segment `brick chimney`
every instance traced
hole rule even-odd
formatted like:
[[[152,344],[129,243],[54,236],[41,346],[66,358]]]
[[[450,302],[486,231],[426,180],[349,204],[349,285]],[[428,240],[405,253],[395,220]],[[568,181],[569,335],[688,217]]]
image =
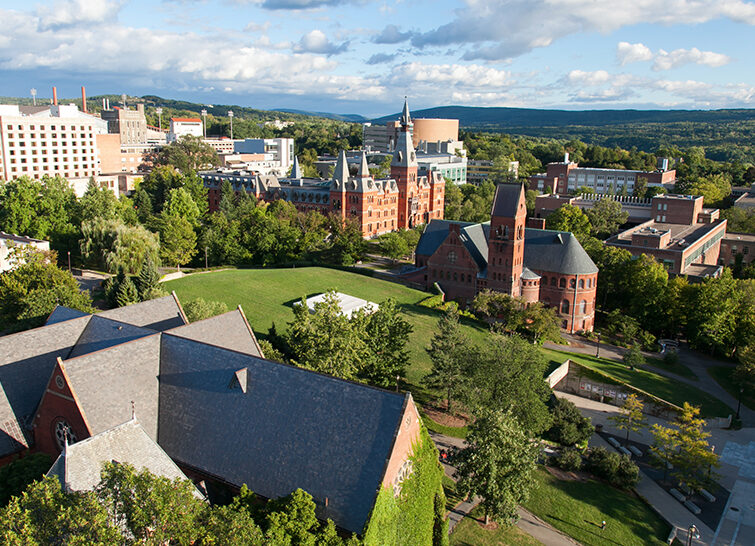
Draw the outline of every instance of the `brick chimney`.
[[[56,86],[52,88],[53,92],[53,105],[58,105],[57,90]]]
[[[82,103],[82,110],[84,113],[88,113],[87,106],[86,94],[85,87],[83,86],[81,87]]]

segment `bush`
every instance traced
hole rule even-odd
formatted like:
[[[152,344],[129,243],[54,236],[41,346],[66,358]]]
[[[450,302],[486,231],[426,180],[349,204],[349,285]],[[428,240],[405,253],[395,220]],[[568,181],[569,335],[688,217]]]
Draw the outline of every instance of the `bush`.
[[[639,470],[636,464],[632,462],[629,456],[611,452],[601,446],[590,450],[587,457],[587,467],[594,475],[608,482],[615,487],[625,489],[629,489],[635,486],[639,479]]]
[[[582,444],[590,438],[594,430],[589,418],[583,417],[575,405],[569,400],[554,397],[549,404],[553,422],[552,427],[544,434],[545,438],[566,446],[572,446],[576,444]]]
[[[218,315],[222,314],[228,311],[228,309],[225,303],[217,301],[206,301],[202,298],[196,298],[185,303],[183,307],[186,316],[190,323],[191,323]]]
[[[679,356],[677,351],[671,348],[667,348],[664,354],[663,359],[664,364],[671,367],[678,365],[680,362]]]
[[[645,359],[641,352],[638,344],[633,344],[627,352],[623,356],[623,361],[626,365],[631,367],[632,369],[645,363]]]
[[[576,471],[581,469],[582,465],[582,457],[579,451],[575,449],[568,448],[562,450],[555,458],[555,465],[560,468],[567,471]]]

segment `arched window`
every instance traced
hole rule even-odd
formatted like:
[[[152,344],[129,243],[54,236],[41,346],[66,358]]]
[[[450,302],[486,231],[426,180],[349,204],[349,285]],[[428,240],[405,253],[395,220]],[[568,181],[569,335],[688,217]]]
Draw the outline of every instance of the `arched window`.
[[[574,279],[570,279],[569,283],[569,287],[572,289],[574,289],[576,286],[576,280]]]
[[[566,286],[566,282],[564,278],[561,278],[559,281],[559,288],[565,288]]]
[[[585,315],[586,309],[587,304],[586,300],[582,300],[579,305],[579,314]]]
[[[541,283],[543,286],[547,286],[548,282],[548,278],[545,276],[543,276],[541,282]]]
[[[552,277],[550,280],[550,285],[552,286],[556,286],[557,280],[557,278],[556,277]]]
[[[580,279],[579,282],[579,289],[583,289],[585,288],[585,284],[584,279]]]
[[[565,299],[564,299],[561,304],[561,313],[565,313],[563,314],[569,313],[569,301]]]
[[[455,271],[453,274],[453,280],[456,281],[457,281],[457,274]]]

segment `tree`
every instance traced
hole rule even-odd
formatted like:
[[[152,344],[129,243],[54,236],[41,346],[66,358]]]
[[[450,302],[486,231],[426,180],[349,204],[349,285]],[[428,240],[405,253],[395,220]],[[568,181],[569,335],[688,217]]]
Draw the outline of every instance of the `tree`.
[[[744,392],[753,392],[755,389],[755,345],[750,345],[739,351],[738,356],[739,363],[734,370],[732,377],[739,388],[739,402],[741,405],[741,397]]]
[[[79,218],[81,222],[91,221],[96,218],[100,218],[108,220],[113,220],[120,219],[121,204],[113,192],[109,189],[99,187],[92,178],[90,181],[86,191],[79,201]]]
[[[627,221],[629,214],[623,210],[621,203],[612,199],[603,198],[596,203],[591,209],[587,211],[587,216],[590,222],[592,234],[598,237],[607,237],[617,232],[620,226]]]
[[[647,193],[648,187],[648,181],[647,177],[643,176],[638,176],[635,184],[633,192],[633,196],[641,199],[645,198]]]
[[[104,267],[111,273],[115,273],[120,268],[124,268],[128,274],[137,274],[141,269],[144,263],[148,259],[155,263],[159,262],[159,254],[160,250],[157,236],[141,226],[127,226],[120,219],[108,220],[98,217],[83,223],[81,227],[82,238],[79,242],[82,258],[90,263]]]
[[[678,444],[677,452],[673,459],[673,474],[681,484],[694,491],[699,491],[709,480],[711,468],[720,466],[718,455],[713,452],[707,440],[712,435],[708,432],[703,430],[705,423],[703,419],[699,418],[700,409],[685,402],[681,413],[676,418],[674,423],[677,428],[676,432]]]
[[[438,330],[432,338],[430,346],[427,350],[432,362],[432,370],[424,377],[423,382],[428,388],[445,390],[448,412],[452,411],[452,399],[460,397],[463,392],[466,372],[465,367],[464,351],[470,341],[462,333],[459,323],[458,307],[452,304],[447,307],[445,312],[438,322]]]
[[[152,298],[148,297],[148,296],[158,289],[160,275],[156,264],[149,255],[145,259],[139,272],[137,280],[137,285],[139,296],[141,301],[145,301]]]
[[[590,220],[578,207],[568,204],[563,204],[546,218],[546,229],[570,232],[574,234],[580,241],[588,236],[590,232]]]
[[[560,320],[556,308],[547,307],[541,302],[535,302],[526,307],[523,311],[523,324],[522,329],[524,333],[530,335],[535,343],[539,344],[546,340],[557,341],[561,338],[560,329]]]
[[[342,219],[336,215],[331,215],[329,218],[332,245],[328,253],[331,257],[331,260],[342,265],[351,265],[363,258],[365,251],[365,243],[358,222],[352,218]]]
[[[546,403],[552,392],[543,379],[546,367],[546,363],[537,347],[517,335],[508,336],[492,333],[484,346],[470,347],[465,351],[465,358],[469,364],[469,401],[473,408],[503,411],[510,410],[529,434],[536,435],[549,428],[551,419]]]
[[[634,394],[629,394],[622,405],[618,414],[614,416],[610,416],[609,419],[617,429],[626,431],[625,445],[628,443],[630,432],[638,432],[647,425],[643,413],[643,402]]]
[[[161,166],[153,169],[143,180],[139,187],[139,191],[144,190],[149,199],[153,213],[161,213],[171,189],[184,188],[189,192],[199,211],[199,217],[203,217],[208,209],[208,202],[207,191],[201,178],[194,171],[181,172],[172,166]]]
[[[368,383],[386,388],[394,384],[397,378],[405,374],[406,363],[409,359],[409,354],[406,348],[413,327],[401,315],[401,310],[391,298],[380,304],[377,310],[371,313],[357,313],[350,321],[357,331],[361,331],[366,343],[369,357],[362,365],[358,375]]]
[[[622,357],[623,362],[632,369],[641,365],[645,363],[645,359],[640,350],[638,343],[633,343],[630,347],[628,351],[626,351]]]
[[[110,518],[108,512],[93,493],[87,492],[66,494],[62,490],[58,478],[47,477],[28,486],[22,495],[12,498],[7,506],[0,510],[0,536],[6,544],[50,545],[87,544],[102,546],[122,544],[124,538],[117,526]]]
[[[406,240],[397,233],[392,232],[382,236],[380,240],[380,247],[383,254],[394,261],[394,262],[405,256],[409,253],[409,248]]]
[[[160,256],[166,262],[176,266],[179,271],[181,266],[187,264],[197,252],[196,248],[197,236],[190,222],[184,218],[168,215],[164,215],[161,220],[161,231],[160,229],[161,240]]]
[[[190,323],[205,319],[228,312],[227,306],[224,302],[216,301],[207,301],[202,298],[196,298],[186,302],[183,306],[184,312]]]
[[[67,306],[85,312],[93,312],[92,302],[88,292],[81,292],[76,280],[69,272],[59,269],[56,265],[45,260],[44,256],[34,252],[27,252],[24,263],[0,274],[0,332],[7,329],[14,331],[40,326],[57,305]]]
[[[490,515],[505,524],[510,524],[517,520],[517,506],[528,499],[532,484],[538,450],[537,446],[533,445],[515,417],[511,413],[489,410],[483,410],[477,415],[475,420],[469,427],[465,446],[452,458],[457,468],[455,475],[458,479],[457,490],[468,496],[482,496],[481,504],[487,525]]]
[[[139,302],[140,300],[138,291],[130,276],[128,276],[119,284],[115,298],[118,307],[124,307]]]
[[[461,210],[463,198],[463,195],[460,187],[452,183],[447,183],[445,188],[444,205],[444,217],[449,220],[459,220],[461,217]]]
[[[0,507],[5,506],[9,502],[12,497],[19,495],[32,483],[42,479],[49,469],[54,460],[48,455],[43,453],[35,453],[14,461],[0,468]]]
[[[208,144],[204,142],[202,138],[189,135],[185,135],[178,140],[162,148],[157,154],[153,161],[155,166],[171,166],[185,173],[219,165],[220,163],[217,152]]]
[[[574,403],[567,399],[554,397],[549,404],[552,417],[552,423],[551,428],[543,435],[547,438],[565,446],[571,446],[586,443],[592,435],[594,428],[591,422],[590,418],[584,417]]]
[[[174,188],[169,190],[163,211],[163,216],[167,215],[175,217],[180,217],[188,221],[194,227],[198,226],[200,214],[199,208],[186,188],[183,187],[179,188]]]

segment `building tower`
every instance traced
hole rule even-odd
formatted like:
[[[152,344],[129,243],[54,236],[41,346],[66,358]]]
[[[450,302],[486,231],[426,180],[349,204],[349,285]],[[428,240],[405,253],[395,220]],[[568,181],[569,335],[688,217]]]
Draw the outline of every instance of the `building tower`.
[[[346,191],[350,176],[345,150],[341,150],[335,168],[330,187],[330,198],[332,211],[344,219],[348,214],[348,207]]]
[[[524,186],[520,184],[499,184],[496,189],[491,215],[488,255],[487,282],[487,287],[492,290],[505,293],[513,297],[521,297],[521,279],[523,268],[525,226],[527,214],[525,200]]]
[[[416,155],[412,140],[411,130],[412,124],[407,101],[406,99],[400,121],[400,129],[390,168],[391,177],[396,181],[399,192],[397,228],[402,229],[409,229],[423,221],[419,205],[418,177],[418,167]]]

